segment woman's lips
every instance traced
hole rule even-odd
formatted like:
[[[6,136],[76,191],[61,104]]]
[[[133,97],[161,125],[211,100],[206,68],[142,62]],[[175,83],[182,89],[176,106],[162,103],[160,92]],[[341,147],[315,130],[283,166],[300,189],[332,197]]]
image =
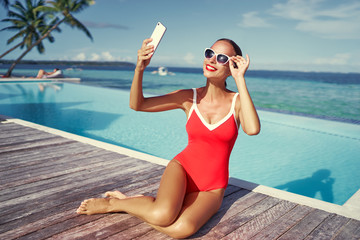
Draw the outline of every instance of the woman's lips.
[[[213,72],[217,70],[216,68],[208,64],[206,64],[206,69],[209,71]]]

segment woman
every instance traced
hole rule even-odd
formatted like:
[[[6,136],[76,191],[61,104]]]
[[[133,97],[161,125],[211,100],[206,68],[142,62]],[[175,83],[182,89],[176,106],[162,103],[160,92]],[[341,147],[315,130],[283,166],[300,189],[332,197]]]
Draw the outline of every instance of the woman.
[[[169,163],[164,171],[156,198],[145,196],[138,196],[128,197],[118,191],[106,193],[107,198],[85,200],[77,210],[78,214],[92,214],[114,212],[126,212],[145,221],[158,230],[175,238],[185,238],[197,232],[217,211],[220,207],[228,181],[228,165],[229,157],[238,133],[238,127],[241,123],[243,131],[249,135],[257,135],[260,130],[260,122],[255,108],[246,86],[244,75],[249,65],[249,57],[243,58],[240,48],[232,41],[228,39],[221,39],[215,42],[210,49],[206,49],[203,67],[204,75],[207,79],[206,86],[198,89],[189,89],[176,91],[163,96],[144,98],[142,88],[143,72],[150,62],[154,50],[153,46],[148,45],[153,40],[145,39],[138,53],[138,58],[130,94],[130,107],[137,111],[157,112],[181,108],[185,112],[188,118],[186,126],[189,137],[189,145]],[[235,80],[239,93],[235,93],[226,89],[226,79],[231,75]]]
[[[51,72],[46,72],[45,70],[41,69],[39,70],[37,75],[36,78],[59,78],[63,77],[62,72],[60,69],[56,68]]]

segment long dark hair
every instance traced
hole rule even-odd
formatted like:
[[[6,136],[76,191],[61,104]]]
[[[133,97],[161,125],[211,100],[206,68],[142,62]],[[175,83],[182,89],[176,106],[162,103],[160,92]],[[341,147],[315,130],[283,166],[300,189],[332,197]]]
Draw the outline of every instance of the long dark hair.
[[[236,55],[238,55],[242,56],[242,52],[240,48],[233,40],[225,38],[220,38],[222,39],[219,39],[215,42],[222,41],[226,41],[232,45],[236,53]]]

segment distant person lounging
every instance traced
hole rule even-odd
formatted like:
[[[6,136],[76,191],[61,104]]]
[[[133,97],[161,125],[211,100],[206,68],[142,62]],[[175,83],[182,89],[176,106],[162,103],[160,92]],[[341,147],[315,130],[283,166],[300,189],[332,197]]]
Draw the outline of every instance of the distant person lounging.
[[[46,72],[45,70],[41,69],[39,70],[37,75],[36,78],[41,78],[39,79],[48,78],[60,78],[64,77],[62,72],[63,71],[57,68],[56,68],[51,72]]]
[[[138,58],[130,93],[130,107],[136,111],[157,112],[178,109],[183,110],[187,116],[186,128],[189,140],[187,147],[169,162],[162,176],[156,197],[146,196],[127,196],[117,190],[105,193],[106,198],[94,198],[83,201],[77,211],[78,214],[96,214],[114,212],[126,212],[143,220],[154,228],[175,238],[185,238],[197,232],[220,208],[228,182],[229,174],[229,158],[238,134],[238,129],[240,125],[245,133],[249,135],[257,135],[260,130],[260,122],[254,105],[247,88],[244,76],[250,64],[249,57],[244,58],[238,45],[229,39],[221,39],[205,50],[203,66],[203,71],[206,78],[206,86],[199,88],[179,90],[162,96],[148,97],[143,97],[143,74],[151,59],[155,47],[148,45],[153,39],[145,39],[138,53]],[[226,80],[230,75],[234,78],[238,92],[232,92],[226,88]]]

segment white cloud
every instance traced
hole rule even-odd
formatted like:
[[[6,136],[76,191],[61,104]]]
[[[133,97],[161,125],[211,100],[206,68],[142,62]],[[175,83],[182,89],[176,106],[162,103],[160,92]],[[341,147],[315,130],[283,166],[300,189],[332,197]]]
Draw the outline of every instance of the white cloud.
[[[96,54],[97,53],[92,53],[91,56],[92,57],[88,60],[93,61],[99,61],[100,59],[100,55]]]
[[[108,61],[114,61],[115,60],[113,56],[111,55],[109,51],[105,52],[102,52],[101,55],[103,60]]]
[[[82,52],[77,54],[75,57],[69,58],[65,56],[64,58],[69,59],[71,59],[77,61],[129,61],[129,62],[133,61],[133,58],[128,56],[120,57],[121,56],[116,57],[112,55],[113,54],[108,51],[103,51],[105,52],[98,53],[94,52],[86,53]]]
[[[258,16],[259,12],[254,11],[252,12],[251,12],[243,14],[242,19],[242,21],[237,26],[249,28],[250,27],[255,27],[259,28],[264,27],[270,27],[271,25],[264,19]]]
[[[317,35],[324,38],[343,39],[360,39],[360,2],[355,2],[351,4],[340,4],[337,6],[328,7],[325,0],[289,0],[285,3],[281,3],[275,4],[269,12],[271,14],[278,17],[297,21],[295,28],[300,31],[307,32]]]
[[[335,54],[334,56],[326,58],[318,58],[314,60],[314,64],[319,65],[346,65],[348,64],[351,57],[351,54],[349,53],[338,53],[340,54]]]
[[[184,59],[186,63],[191,65],[195,64],[195,60],[194,62],[195,56],[191,53],[190,52],[186,54],[184,58]]]
[[[85,53],[80,53],[74,57],[74,60],[81,61],[82,61],[86,60],[86,56]]]
[[[308,21],[313,19],[315,14],[314,12],[315,8],[317,8],[319,3],[323,1],[321,0],[289,0],[285,3],[280,3],[273,5],[273,7],[269,12],[273,15],[288,19],[303,21]]]
[[[335,39],[356,39],[360,38],[360,17],[357,23],[353,22],[337,20],[339,21],[321,21],[317,20],[304,22],[300,22],[296,27],[296,29],[301,31],[308,32],[318,35],[324,38]]]

